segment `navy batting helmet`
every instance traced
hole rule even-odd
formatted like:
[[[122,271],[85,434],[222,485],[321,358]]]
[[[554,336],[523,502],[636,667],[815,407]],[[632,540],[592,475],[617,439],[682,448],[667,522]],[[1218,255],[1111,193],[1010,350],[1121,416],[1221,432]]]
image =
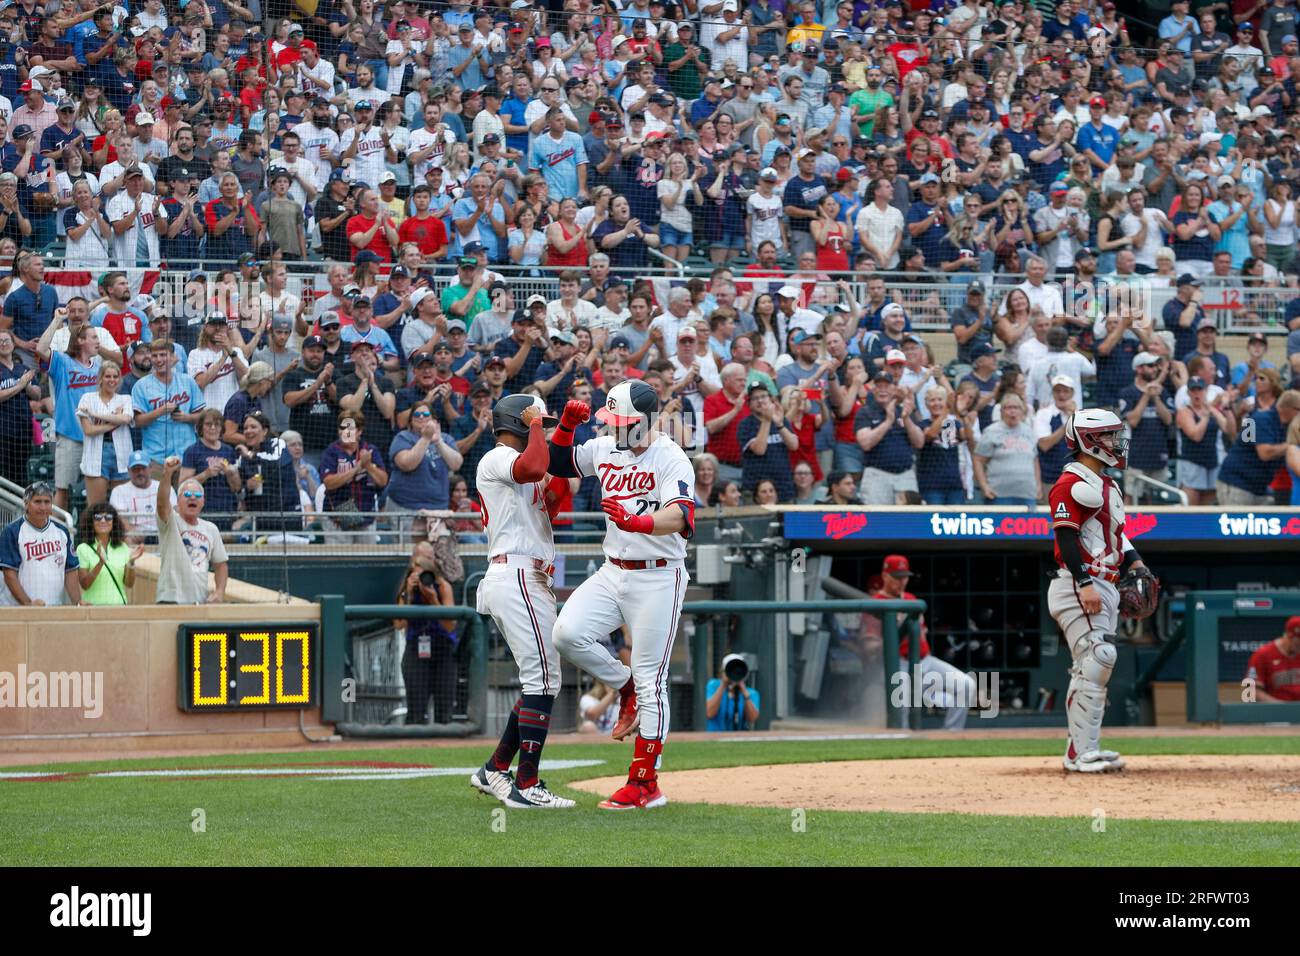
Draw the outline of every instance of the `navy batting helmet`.
[[[493,434],[504,431],[524,439],[529,437],[529,426],[523,423],[522,417],[524,410],[530,407],[536,408],[542,416],[543,426],[549,428],[558,424],[558,419],[549,414],[543,401],[539,396],[523,394],[514,394],[502,398],[493,409]]]
[[[610,426],[616,441],[616,447],[622,450],[628,450],[647,439],[659,407],[658,395],[654,388],[640,380],[630,379],[611,388],[603,406],[596,411],[595,416],[598,420]]]
[[[604,423],[619,427],[628,427],[640,423],[648,425],[651,417],[658,411],[659,404],[657,392],[648,384],[638,379],[630,379],[615,386],[609,391],[605,404],[596,411],[596,418]]]

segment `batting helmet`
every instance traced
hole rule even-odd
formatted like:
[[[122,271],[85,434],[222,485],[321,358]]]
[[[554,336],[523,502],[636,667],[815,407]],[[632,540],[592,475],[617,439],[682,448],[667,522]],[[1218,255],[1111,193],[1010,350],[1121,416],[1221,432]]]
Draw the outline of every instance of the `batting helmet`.
[[[1066,436],[1068,447],[1078,453],[1087,454],[1098,459],[1110,467],[1125,468],[1129,440],[1123,436],[1124,423],[1112,412],[1101,409],[1083,409],[1075,412],[1066,423]]]
[[[617,448],[626,450],[640,443],[641,439],[647,435],[659,408],[658,396],[654,388],[643,381],[631,379],[618,384],[610,389],[604,405],[596,411],[595,416],[598,420],[610,426],[616,438]]]
[[[605,404],[595,412],[597,419],[612,426],[627,427],[642,423],[648,423],[650,418],[658,409],[658,396],[653,387],[640,380],[630,379],[613,387],[608,394]]]
[[[538,396],[523,394],[514,394],[502,398],[493,409],[493,435],[504,431],[524,439],[529,438],[529,426],[523,422],[522,417],[525,409],[532,407],[537,409],[542,416],[543,426],[549,428],[558,424],[558,419],[550,415],[542,399]]]

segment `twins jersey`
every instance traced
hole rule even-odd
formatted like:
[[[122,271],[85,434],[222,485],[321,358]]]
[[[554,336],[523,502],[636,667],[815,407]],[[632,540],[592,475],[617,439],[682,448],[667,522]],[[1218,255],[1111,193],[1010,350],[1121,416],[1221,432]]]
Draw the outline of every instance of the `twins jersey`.
[[[292,128],[300,137],[302,148],[302,154],[312,165],[315,171],[315,184],[318,189],[324,190],[333,167],[332,154],[336,153],[339,143],[338,134],[331,128],[319,129],[311,123],[300,123]]]
[[[544,482],[519,483],[513,478],[512,469],[521,452],[499,444],[483,456],[478,465],[476,483],[482,508],[483,523],[489,538],[489,557],[511,554],[541,559],[550,565],[556,554],[551,523],[546,507]]]
[[[425,181],[425,176],[431,167],[443,167],[446,151],[450,145],[456,142],[455,134],[450,130],[432,131],[425,126],[411,132],[409,138],[409,152],[417,152],[433,147],[433,151],[428,157],[415,163],[413,173],[414,182],[421,183]]]
[[[1125,521],[1122,491],[1111,478],[1095,474],[1082,464],[1074,462],[1066,466],[1049,495],[1053,529],[1060,527],[1075,528],[1079,533],[1083,562],[1090,575],[1113,581],[1117,579],[1124,552],[1132,548],[1124,533]],[[1059,549],[1054,546],[1054,554],[1058,567],[1065,568]]]
[[[135,200],[128,196],[126,190],[122,189],[109,200],[105,210],[105,216],[110,222],[115,224],[128,217],[134,217],[133,225],[114,240],[114,255],[119,267],[126,268],[156,264],[160,261],[159,231],[155,226],[155,220],[166,221],[167,215],[160,199],[151,193],[141,193],[141,203],[139,213],[135,214]]]
[[[694,473],[690,461],[680,447],[666,435],[661,435],[640,455],[617,449],[614,436],[600,436],[573,449],[575,467],[582,477],[597,476],[603,499],[614,498],[632,515],[645,515],[675,505],[681,506],[686,514],[687,526],[683,533],[670,535],[652,535],[624,532],[609,520],[602,550],[611,558],[636,561],[658,559],[685,560],[687,542],[694,532]]]
[[[1276,641],[1271,641],[1254,652],[1250,658],[1246,676],[1257,681],[1259,689],[1281,700],[1288,701],[1300,701],[1300,654],[1290,657],[1284,656]]]
[[[7,525],[0,534],[0,569],[8,568],[17,570],[20,584],[30,599],[43,601],[46,607],[65,604],[65,576],[67,571],[77,569],[78,565],[69,531],[51,519],[43,528],[36,528],[23,516]],[[15,606],[19,604],[6,586],[0,583],[0,606]]]
[[[339,139],[339,154],[345,154],[355,140],[360,137],[352,162],[352,181],[365,184],[371,188],[378,189],[380,177],[386,169],[385,160],[386,151],[379,127],[373,126],[362,132],[356,127],[350,127]]]

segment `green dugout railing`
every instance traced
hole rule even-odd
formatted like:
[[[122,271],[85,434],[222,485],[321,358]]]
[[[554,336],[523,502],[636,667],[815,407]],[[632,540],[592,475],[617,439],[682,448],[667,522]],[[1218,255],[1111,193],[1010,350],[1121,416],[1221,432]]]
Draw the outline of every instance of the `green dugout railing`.
[[[343,687],[347,652],[348,619],[454,619],[467,621],[470,653],[468,721],[481,733],[486,726],[487,676],[487,635],[483,616],[466,606],[384,605],[348,605],[342,595],[318,596],[321,609],[322,651],[322,718],[335,723],[345,719],[342,695],[329,689]],[[715,618],[749,614],[808,613],[872,613],[881,617],[885,673],[888,679],[900,671],[899,645],[904,634],[915,639],[919,634],[919,617],[927,608],[922,600],[840,600],[783,602],[769,601],[704,601],[684,603],[681,613],[698,619],[690,650],[693,668],[694,730],[705,730],[705,686],[712,675],[709,647]],[[760,647],[757,688],[763,701],[775,701],[776,655],[770,639]],[[887,685],[887,721],[889,728],[902,728],[903,716],[894,705]],[[908,665],[914,675],[920,663],[920,640],[909,641]],[[921,707],[913,707],[908,711],[913,729],[921,728]],[[901,627],[897,613],[906,615]]]

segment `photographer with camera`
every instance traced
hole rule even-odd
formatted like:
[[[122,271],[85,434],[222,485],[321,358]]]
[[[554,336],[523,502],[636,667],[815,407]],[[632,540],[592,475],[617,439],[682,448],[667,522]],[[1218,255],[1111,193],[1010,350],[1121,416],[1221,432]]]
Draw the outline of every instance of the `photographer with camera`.
[[[710,679],[706,687],[706,701],[707,730],[721,732],[752,730],[756,724],[760,710],[760,693],[745,686],[750,671],[742,655],[732,653],[723,658],[721,669],[721,677]]]
[[[421,619],[394,622],[398,627],[405,623],[406,643],[401,665],[407,700],[406,724],[429,724],[429,704],[432,697],[433,723],[450,723],[456,683],[455,654],[459,638],[456,619]],[[455,601],[452,587],[438,567],[432,545],[425,540],[415,545],[396,603],[403,605],[453,605]]]

